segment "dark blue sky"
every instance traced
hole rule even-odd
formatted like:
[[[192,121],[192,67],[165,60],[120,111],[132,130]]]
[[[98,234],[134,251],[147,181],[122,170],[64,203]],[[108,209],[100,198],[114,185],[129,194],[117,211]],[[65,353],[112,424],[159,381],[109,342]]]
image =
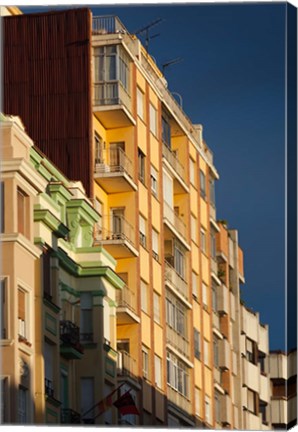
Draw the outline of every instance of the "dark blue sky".
[[[239,241],[244,253],[246,283],[241,289],[244,302],[255,311],[260,311],[261,322],[270,324],[270,349],[285,349],[285,250],[284,246],[285,230],[285,71],[285,3],[243,4],[219,4],[148,6],[135,5],[120,7],[91,7],[94,15],[117,14],[130,33],[161,17],[164,22],[151,29],[151,35],[161,34],[150,41],[149,51],[160,67],[168,61],[180,57],[184,60],[166,69],[165,73],[170,90],[182,96],[184,109],[193,122],[203,124],[205,140],[214,153],[214,160],[220,176],[216,191],[217,207],[217,218],[228,220],[228,227],[239,230]],[[22,8],[24,12],[32,12],[33,8]],[[44,7],[34,7],[34,11],[47,9]]]

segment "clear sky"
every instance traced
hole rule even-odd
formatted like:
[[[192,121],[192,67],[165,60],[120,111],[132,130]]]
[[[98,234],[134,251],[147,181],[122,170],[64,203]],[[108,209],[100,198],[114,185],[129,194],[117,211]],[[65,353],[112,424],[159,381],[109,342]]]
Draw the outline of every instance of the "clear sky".
[[[270,325],[270,349],[285,349],[285,250],[284,246],[285,220],[285,16],[286,3],[242,4],[219,4],[147,6],[136,5],[119,7],[101,6],[91,6],[94,16],[109,14],[117,15],[131,34],[160,17],[164,20],[150,31],[150,35],[161,34],[150,41],[149,51],[161,68],[165,62],[181,57],[182,61],[164,70],[170,91],[179,93],[182,97],[184,110],[194,123],[201,123],[204,127],[204,137],[214,154],[214,161],[221,178],[216,186],[217,219],[226,219],[229,227],[239,230],[239,242],[244,252],[245,277],[246,283],[241,289],[243,301],[255,311],[259,311],[261,322]],[[42,11],[46,7],[22,8],[23,12]]]

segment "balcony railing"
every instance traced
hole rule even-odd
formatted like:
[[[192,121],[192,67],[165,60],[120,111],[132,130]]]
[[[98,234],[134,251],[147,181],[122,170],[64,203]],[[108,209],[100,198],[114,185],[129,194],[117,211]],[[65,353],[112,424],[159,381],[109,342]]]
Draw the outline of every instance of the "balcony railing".
[[[183,355],[186,357],[189,357],[189,341],[183,336],[179,334],[167,324],[166,331],[166,336],[167,342],[171,345]]]
[[[99,16],[93,17],[92,22],[92,32],[94,35],[122,33],[128,33],[125,27],[117,16],[109,15],[105,15],[107,16]]]
[[[72,322],[67,320],[62,320],[64,321],[60,321],[60,338],[64,345],[73,347],[74,348],[78,351],[82,353],[83,353],[83,348],[81,344],[80,343],[80,328],[77,326]]]
[[[167,388],[167,397],[170,402],[171,402],[183,411],[184,411],[188,414],[191,414],[191,402],[184,396],[178,392],[168,385]]]
[[[126,351],[118,351],[117,364],[117,372],[118,376],[128,376],[134,379],[137,375],[136,360],[131,357]]]
[[[130,109],[131,103],[131,98],[123,86],[120,80],[113,82],[103,82],[94,84],[94,105],[97,106],[120,105],[124,105]]]
[[[81,418],[80,414],[75,411],[71,409],[62,409],[61,412],[61,423],[64,424],[80,424],[81,422]]]
[[[178,174],[180,178],[184,181],[184,169],[174,152],[169,149],[164,143],[162,147],[162,152],[163,156],[169,163],[177,174]]]
[[[183,238],[187,241],[186,229],[186,225],[184,223],[176,213],[175,213],[173,208],[171,208],[169,204],[167,204],[164,200],[164,218],[177,230],[179,234],[181,234]]]
[[[122,290],[117,290],[116,293],[116,300],[118,304],[118,307],[126,307],[133,311],[134,312],[136,312],[136,300],[134,292],[133,292],[125,285]]]
[[[97,229],[95,236],[96,240],[105,242],[107,241],[111,242],[115,241],[116,242],[120,242],[118,240],[127,241],[133,245],[135,244],[135,234],[134,227],[122,216],[104,216],[102,219],[102,225],[105,226],[113,225],[110,229],[104,228]]]
[[[131,160],[127,156],[124,151],[120,148],[111,148],[103,152],[103,157],[101,163],[95,163],[95,173],[108,177],[110,173],[125,173],[133,179],[133,169]]]
[[[188,300],[188,286],[184,279],[182,278],[176,270],[171,264],[174,264],[174,257],[170,256],[172,257],[166,257],[165,266],[165,280],[172,284],[177,291],[186,299]]]

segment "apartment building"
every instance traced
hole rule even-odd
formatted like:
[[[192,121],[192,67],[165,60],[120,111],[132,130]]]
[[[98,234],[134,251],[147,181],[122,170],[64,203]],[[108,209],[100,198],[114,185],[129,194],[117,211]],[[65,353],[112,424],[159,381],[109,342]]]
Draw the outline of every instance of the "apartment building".
[[[272,387],[271,412],[272,424],[273,429],[288,429],[295,426],[297,423],[297,350],[292,350],[287,354],[281,351],[271,351],[269,360],[270,362],[270,375]]]
[[[115,311],[116,291],[121,291],[125,283],[115,273],[115,260],[100,246],[93,246],[93,228],[99,217],[86,195],[80,182],[71,182],[41,153],[34,146],[18,117],[2,117],[1,122],[2,151],[1,174],[1,259],[1,413],[1,423],[14,423],[88,423],[96,414],[91,410],[86,417],[81,416],[116,385],[116,322]]]
[[[215,184],[219,177],[213,162],[213,155],[203,138],[203,126],[193,124],[168,90],[165,78],[150,55],[135,36],[130,34],[117,17],[93,17],[88,8],[4,18],[4,109],[7,114],[20,115],[33,142],[64,175],[58,205],[66,206],[68,216],[60,221],[70,229],[69,237],[74,249],[62,238],[57,244],[79,265],[93,253],[92,264],[86,264],[92,274],[77,270],[74,281],[68,276],[61,280],[58,291],[61,304],[67,299],[67,305],[62,319],[77,326],[81,323],[76,314],[76,301],[86,306],[86,316],[95,308],[93,325],[99,333],[92,342],[81,335],[78,344],[85,343],[84,355],[73,362],[74,388],[57,378],[56,407],[51,409],[52,419],[61,412],[62,396],[68,392],[74,399],[69,408],[81,415],[86,411],[75,396],[82,391],[91,405],[121,384],[121,393],[129,390],[141,415],[117,415],[114,408],[97,418],[84,418],[84,422],[224,428],[268,427],[260,419],[259,412],[268,401],[268,395],[261,385],[261,366],[256,366],[258,388],[249,381],[247,370],[255,360],[245,362],[250,348],[244,349],[246,337],[267,356],[268,350],[268,333],[240,303],[239,284],[244,282],[242,250],[238,246],[237,232],[228,230],[223,223],[216,223]],[[87,290],[93,292],[91,275],[103,276],[102,270],[93,270],[109,260],[112,275],[106,276],[111,284],[103,310],[96,307],[102,296],[78,298],[76,293]],[[84,211],[77,211],[72,183],[67,183],[66,177],[81,181],[80,193],[84,195]],[[250,391],[255,392],[256,411],[251,412]],[[74,291],[73,287],[84,273],[89,277]],[[108,372],[102,373],[105,352],[110,360],[105,360]],[[58,187],[55,183],[49,186],[54,196]],[[50,314],[57,320],[60,312],[51,310]],[[51,346],[59,340],[47,335]],[[116,372],[111,373],[112,363],[117,360]],[[40,172],[43,176],[44,163],[38,163]],[[57,247],[50,242],[48,246],[56,252]],[[51,357],[51,347],[43,354]],[[82,243],[88,237],[87,251]],[[47,198],[41,205],[52,205]],[[21,76],[18,71],[21,64],[24,72]],[[79,380],[93,378],[93,383]],[[35,150],[37,160],[42,156]],[[252,322],[253,331],[246,324]],[[248,414],[242,410],[248,406]],[[252,420],[250,414],[260,421]],[[94,228],[91,242],[92,223]]]

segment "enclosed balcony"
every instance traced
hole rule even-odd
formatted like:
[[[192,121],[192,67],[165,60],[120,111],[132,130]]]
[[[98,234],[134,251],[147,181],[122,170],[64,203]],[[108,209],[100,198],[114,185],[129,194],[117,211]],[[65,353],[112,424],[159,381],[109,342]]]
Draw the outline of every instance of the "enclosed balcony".
[[[61,339],[60,351],[62,356],[67,359],[81,359],[83,354],[84,350],[80,342],[80,328],[70,321],[64,320],[60,322],[60,341]]]
[[[185,225],[183,221],[175,212],[165,200],[164,202],[164,207],[163,205],[164,212],[163,216],[164,222],[166,226],[166,229],[169,229],[180,241],[189,251],[190,247],[188,242],[186,225]]]
[[[167,395],[168,401],[172,403],[176,409],[177,408],[178,408],[188,414],[192,414],[192,408],[191,401],[183,395],[168,385],[167,388]]]
[[[166,336],[167,346],[172,347],[186,358],[189,358],[189,342],[186,337],[178,333],[167,324],[166,331]]]
[[[167,166],[169,170],[170,170],[174,177],[174,183],[175,193],[184,193],[189,191],[189,189],[185,182],[185,173],[183,165],[181,164],[176,155],[167,145],[163,143],[162,149],[162,153],[163,159]]]
[[[95,162],[94,175],[95,180],[108,194],[127,192],[129,192],[137,190],[137,186],[134,182],[133,177],[133,166],[131,160],[127,156],[122,148],[118,147],[103,150],[102,160],[96,163]]]
[[[123,215],[114,213],[112,216],[104,216],[102,219],[102,226],[97,226],[95,234],[95,243],[98,243],[104,246],[108,253],[110,253],[115,259],[128,258],[138,256],[138,252],[135,247],[135,231],[133,226],[125,219]]]
[[[125,285],[122,290],[116,290],[116,300],[118,305],[117,308],[117,324],[130,324],[139,323],[140,319],[137,314],[136,301],[136,297],[134,292],[132,291]]]

